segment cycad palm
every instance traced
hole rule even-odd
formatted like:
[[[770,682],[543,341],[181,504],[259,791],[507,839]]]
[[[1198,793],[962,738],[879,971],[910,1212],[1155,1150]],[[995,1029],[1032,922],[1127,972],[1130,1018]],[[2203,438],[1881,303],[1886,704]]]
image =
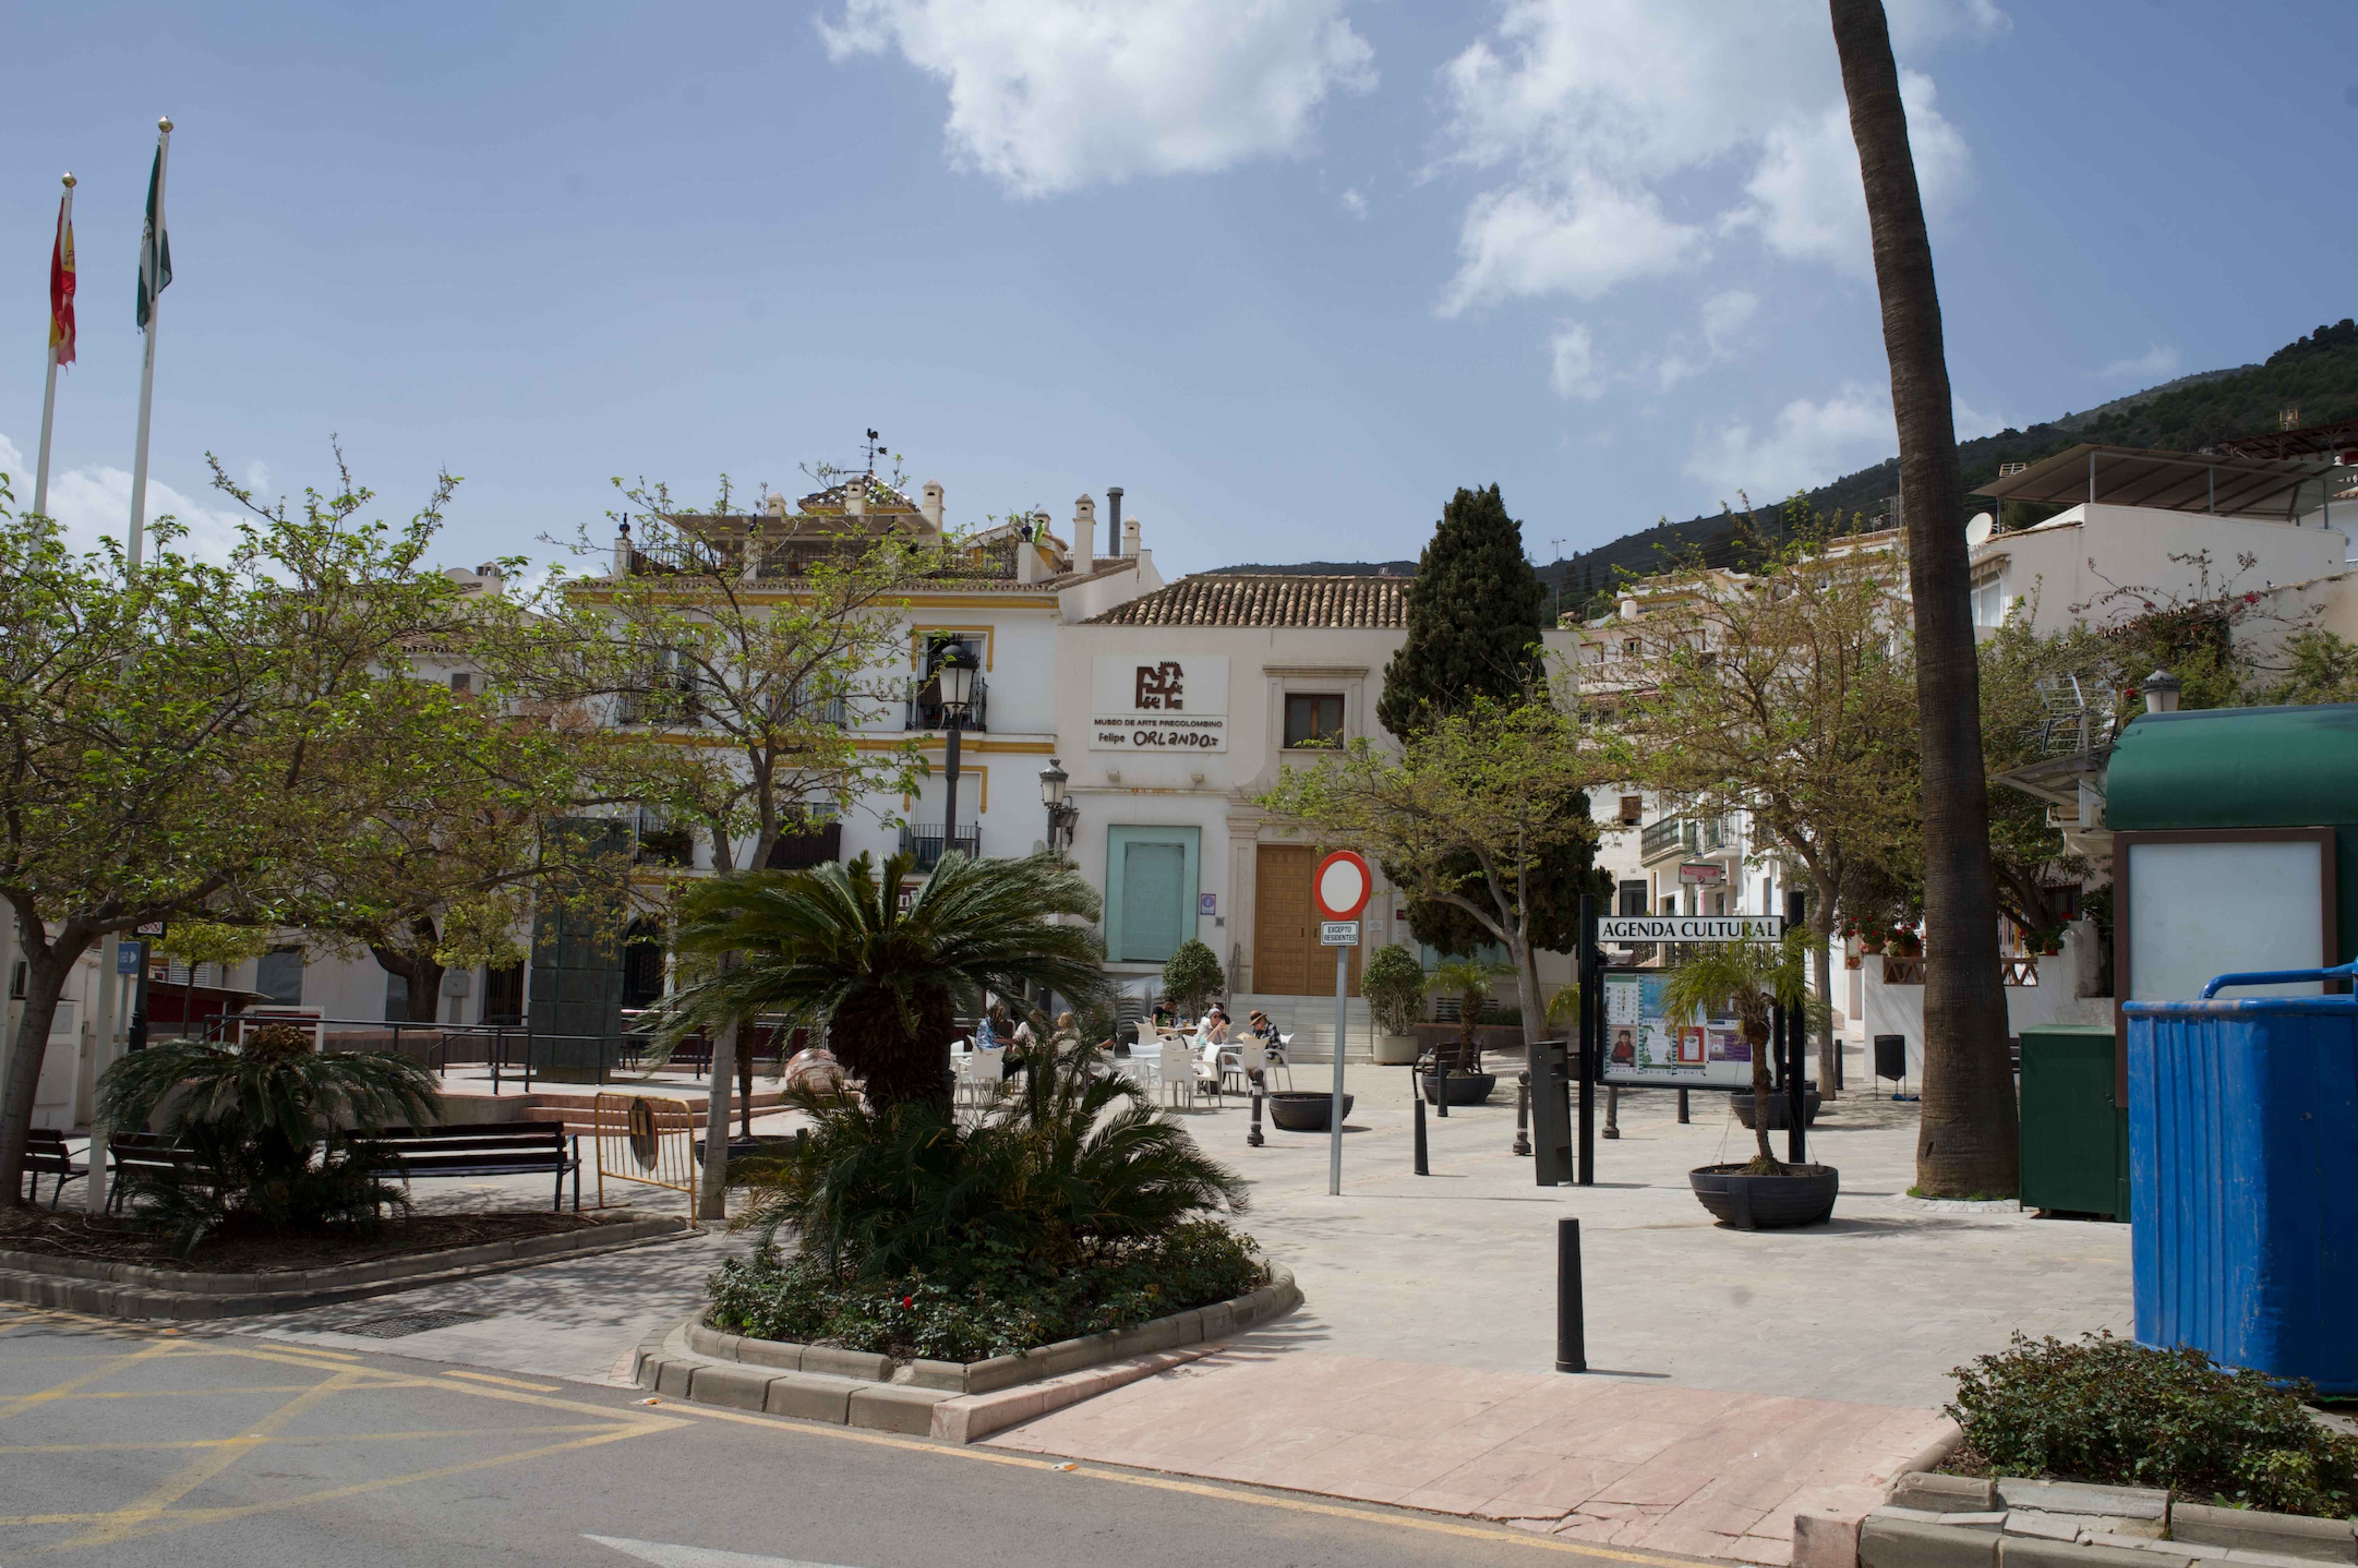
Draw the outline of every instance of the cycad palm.
[[[1770,1149],[1768,1133],[1770,1085],[1768,1048],[1770,1040],[1772,1004],[1798,1012],[1806,1005],[1805,946],[1798,930],[1777,944],[1748,942],[1698,945],[1691,957],[1678,966],[1664,983],[1660,1001],[1666,1020],[1675,1027],[1714,1011],[1733,1011],[1750,1050],[1757,1163],[1781,1170]]]
[[[946,855],[902,906],[898,891],[914,865],[909,855],[893,856],[880,868],[864,853],[850,863],[793,872],[752,871],[704,882],[687,896],[676,941],[682,957],[712,965],[734,953],[734,964],[685,988],[665,1005],[661,1034],[673,1040],[691,1029],[770,1012],[826,1020],[830,1048],[849,1071],[863,1078],[871,1106],[948,1099],[947,1049],[958,1011],[979,1011],[986,992],[1014,998],[1034,985],[1085,1001],[1103,988],[1100,947],[1088,925],[1053,924],[1053,914],[1095,920],[1099,903],[1088,885],[1058,857],[983,860]]]

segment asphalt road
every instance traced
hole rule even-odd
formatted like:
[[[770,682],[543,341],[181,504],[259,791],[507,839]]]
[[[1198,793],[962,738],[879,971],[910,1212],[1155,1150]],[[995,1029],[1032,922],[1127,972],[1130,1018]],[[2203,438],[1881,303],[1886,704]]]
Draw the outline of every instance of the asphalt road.
[[[463,1369],[393,1356],[330,1351],[232,1335],[103,1324],[0,1306],[0,1566],[38,1561],[182,1568],[449,1568],[475,1564],[685,1568],[1196,1568],[1200,1565],[1541,1565],[1570,1559],[1670,1563],[1679,1560],[1578,1547],[1504,1528],[1155,1475],[676,1405],[625,1390]]]

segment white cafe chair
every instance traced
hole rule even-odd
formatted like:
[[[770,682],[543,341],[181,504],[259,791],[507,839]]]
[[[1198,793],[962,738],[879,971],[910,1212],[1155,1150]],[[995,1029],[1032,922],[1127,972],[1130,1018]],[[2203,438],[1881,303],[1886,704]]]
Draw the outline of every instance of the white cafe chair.
[[[1175,1105],[1183,1094],[1192,1108],[1196,1087],[1195,1058],[1187,1044],[1173,1040],[1165,1040],[1161,1046],[1155,1063],[1155,1082],[1166,1102]]]

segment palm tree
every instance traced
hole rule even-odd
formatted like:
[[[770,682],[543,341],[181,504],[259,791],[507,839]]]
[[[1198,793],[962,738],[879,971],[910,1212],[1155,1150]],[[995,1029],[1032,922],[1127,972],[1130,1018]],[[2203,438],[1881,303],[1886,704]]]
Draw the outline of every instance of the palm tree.
[[[686,898],[676,950],[717,968],[674,995],[660,1010],[659,1041],[771,1012],[826,1021],[829,1046],[878,1108],[915,1101],[946,1104],[950,1097],[947,1054],[957,1013],[980,1011],[987,993],[1014,999],[1034,985],[1085,1001],[1103,989],[1101,948],[1088,925],[1054,923],[1056,914],[1095,920],[1099,902],[1063,859],[1044,854],[1010,861],[946,855],[903,905],[899,890],[914,867],[912,855],[894,855],[880,868],[866,852],[851,862],[792,872],[756,871],[723,876],[699,885]],[[732,968],[716,967],[729,954],[739,955]]]
[[[1514,974],[1513,967],[1471,957],[1444,958],[1425,983],[1428,990],[1445,995],[1455,995],[1459,1001],[1460,1033],[1449,1070],[1456,1075],[1478,1071],[1480,1054],[1478,1027],[1482,1011],[1490,999],[1490,985],[1494,979]]]
[[[1805,954],[1810,944],[1805,933],[1797,929],[1778,944],[1747,942],[1695,945],[1693,955],[1673,970],[1664,984],[1660,1001],[1667,1022],[1677,1028],[1708,1013],[1732,1011],[1749,1047],[1757,1155],[1750,1169],[1759,1173],[1781,1173],[1787,1168],[1773,1156],[1768,1136],[1770,1078],[1768,1056],[1772,1004],[1798,1012],[1806,1006]]]
[[[1964,501],[1934,271],[1885,12],[1879,0],[1830,0],[1833,28],[1864,182],[1898,434],[1901,499],[1913,610],[1921,762],[1926,927],[1925,1069],[1918,1158],[1919,1186],[1928,1195],[2011,1195],[2017,1185],[2018,1132],[1997,947],[1997,912],[1979,718],[1978,665],[1969,603],[1969,555],[1962,525]]]

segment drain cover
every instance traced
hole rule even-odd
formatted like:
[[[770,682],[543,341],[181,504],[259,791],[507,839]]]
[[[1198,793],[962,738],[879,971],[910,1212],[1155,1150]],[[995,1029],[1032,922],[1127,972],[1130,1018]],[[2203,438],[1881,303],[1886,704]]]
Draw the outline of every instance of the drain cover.
[[[457,1310],[442,1309],[421,1311],[382,1316],[340,1326],[337,1332],[363,1336],[384,1338],[400,1337],[473,1321],[486,1320],[490,1314]]]

